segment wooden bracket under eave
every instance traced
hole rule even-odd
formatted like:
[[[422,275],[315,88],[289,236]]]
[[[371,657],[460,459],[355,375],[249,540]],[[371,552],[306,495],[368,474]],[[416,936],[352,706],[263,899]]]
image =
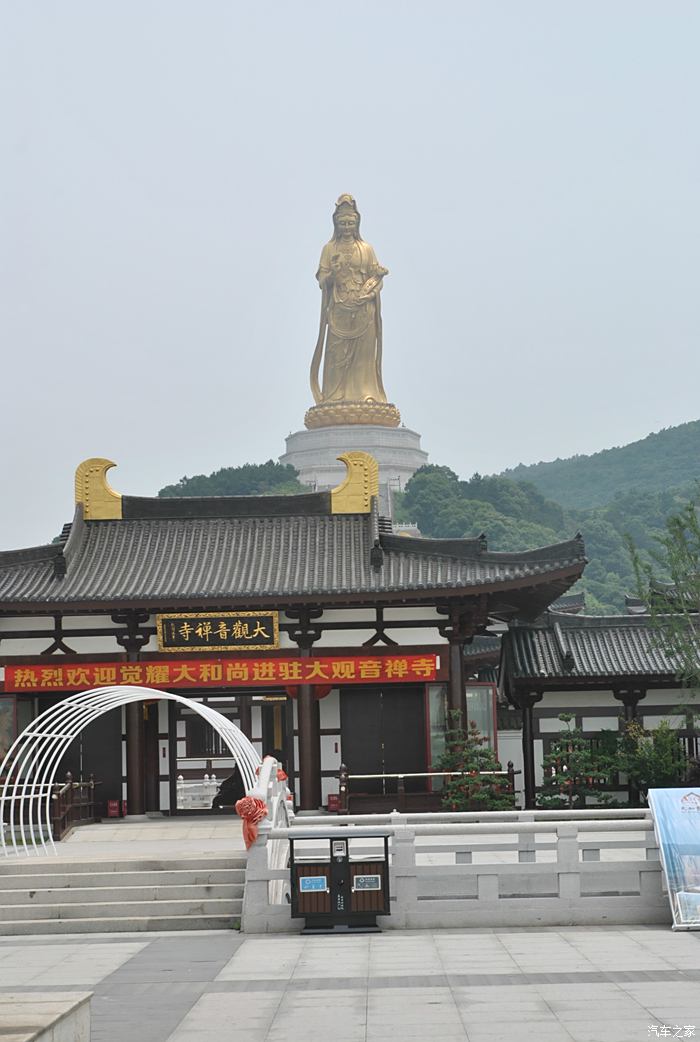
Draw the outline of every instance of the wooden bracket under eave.
[[[75,502],[82,505],[84,521],[122,519],[122,496],[111,488],[107,481],[106,472],[117,464],[105,458],[89,458],[77,467],[75,475]]]
[[[361,451],[352,451],[337,457],[347,466],[347,476],[341,484],[331,491],[331,509],[333,514],[370,513],[372,498],[379,494],[379,469],[377,460],[369,454]]]

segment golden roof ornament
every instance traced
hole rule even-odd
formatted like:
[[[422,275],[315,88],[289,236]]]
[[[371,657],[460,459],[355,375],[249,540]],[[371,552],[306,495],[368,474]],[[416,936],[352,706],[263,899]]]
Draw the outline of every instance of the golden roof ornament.
[[[106,458],[89,458],[78,465],[75,474],[75,503],[82,505],[84,520],[113,520],[122,518],[122,496],[111,488],[106,477],[107,471],[117,465]]]
[[[347,471],[346,476],[342,483],[331,491],[331,510],[333,514],[362,513],[370,513],[372,500],[379,492],[379,469],[377,460],[368,453],[360,451],[352,451],[339,456],[338,460],[344,463]]]

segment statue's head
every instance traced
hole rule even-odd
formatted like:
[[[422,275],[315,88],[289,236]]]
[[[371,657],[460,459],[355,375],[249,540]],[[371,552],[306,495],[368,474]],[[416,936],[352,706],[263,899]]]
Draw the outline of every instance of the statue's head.
[[[360,239],[360,214],[357,208],[354,198],[348,194],[342,194],[337,201],[333,216],[334,232],[334,238],[338,238],[342,235],[349,233],[356,239]]]

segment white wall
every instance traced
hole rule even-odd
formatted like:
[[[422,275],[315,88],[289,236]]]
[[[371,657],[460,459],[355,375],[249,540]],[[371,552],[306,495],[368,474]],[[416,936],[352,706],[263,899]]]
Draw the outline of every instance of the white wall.
[[[498,736],[498,756],[503,768],[506,769],[508,761],[512,761],[516,771],[520,771],[520,774],[516,774],[515,783],[515,788],[520,797],[518,801],[522,806],[523,780],[523,767],[522,736],[520,731],[499,731]]]

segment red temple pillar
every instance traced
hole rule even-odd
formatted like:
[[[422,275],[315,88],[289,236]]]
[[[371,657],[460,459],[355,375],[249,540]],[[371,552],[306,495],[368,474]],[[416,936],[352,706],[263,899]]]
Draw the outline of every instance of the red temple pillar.
[[[300,811],[315,811],[321,807],[322,801],[320,740],[320,708],[314,694],[313,685],[301,684],[298,689],[297,705],[299,758],[298,773],[300,788],[298,807]],[[312,646],[321,636],[321,629],[311,624],[312,618],[318,618],[321,614],[320,609],[301,609],[298,614],[299,623],[289,635],[297,643],[302,658],[310,657]]]

